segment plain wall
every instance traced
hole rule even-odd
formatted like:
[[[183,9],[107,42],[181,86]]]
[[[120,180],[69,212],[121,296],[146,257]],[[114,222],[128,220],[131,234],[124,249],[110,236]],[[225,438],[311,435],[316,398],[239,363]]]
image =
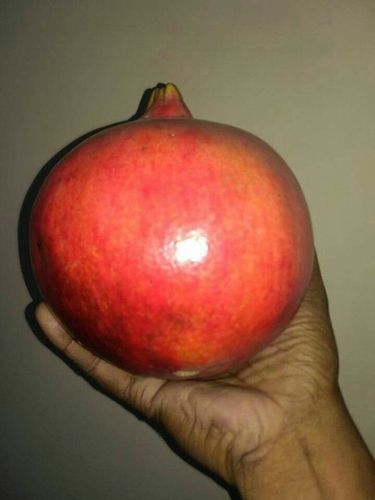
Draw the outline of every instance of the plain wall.
[[[1,487],[4,499],[67,500],[228,499],[228,491],[177,456],[149,426],[89,385],[42,343],[31,330],[24,311],[31,298],[21,271],[17,235],[21,207],[31,183],[49,159],[72,140],[97,127],[128,118],[134,113],[144,90],[162,81],[174,81],[180,88],[194,116],[243,127],[266,140],[285,158],[301,183],[311,209],[316,245],[330,299],[331,313],[339,347],[341,387],[352,414],[370,448],[375,452],[374,327],[374,256],[375,106],[375,4],[373,0],[277,0],[101,1],[2,0],[0,9],[1,29],[1,261]]]

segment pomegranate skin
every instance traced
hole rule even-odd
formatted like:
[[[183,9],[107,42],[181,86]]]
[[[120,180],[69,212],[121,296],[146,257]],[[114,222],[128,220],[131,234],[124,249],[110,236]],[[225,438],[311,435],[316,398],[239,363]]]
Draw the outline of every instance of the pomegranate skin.
[[[300,305],[310,280],[314,255],[311,223],[303,194],[291,170],[273,149],[254,135],[234,127],[188,118],[144,119],[109,128],[89,138],[64,157],[50,173],[36,199],[31,216],[30,243],[32,264],[42,295],[62,323],[80,342],[102,357],[133,373],[169,378],[189,377],[212,378],[237,369],[285,328]]]

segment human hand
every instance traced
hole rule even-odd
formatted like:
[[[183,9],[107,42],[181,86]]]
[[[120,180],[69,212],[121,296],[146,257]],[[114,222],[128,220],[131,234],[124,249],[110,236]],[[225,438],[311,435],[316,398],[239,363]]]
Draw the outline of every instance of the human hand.
[[[249,361],[242,369],[217,380],[201,381],[196,380],[168,381],[155,378],[132,375],[91,353],[70,336],[58,322],[45,304],[40,304],[36,310],[37,320],[49,340],[84,372],[108,392],[164,426],[184,451],[230,483],[237,486],[245,496],[249,488],[247,481],[249,474],[257,478],[256,470],[262,463],[269,464],[269,457],[280,454],[280,449],[287,451],[290,443],[297,436],[299,441],[305,439],[305,430],[317,425],[323,408],[337,407],[335,402],[340,399],[337,378],[338,365],[336,347],[329,316],[327,298],[316,259],[309,288],[303,302],[291,323],[280,336]]]

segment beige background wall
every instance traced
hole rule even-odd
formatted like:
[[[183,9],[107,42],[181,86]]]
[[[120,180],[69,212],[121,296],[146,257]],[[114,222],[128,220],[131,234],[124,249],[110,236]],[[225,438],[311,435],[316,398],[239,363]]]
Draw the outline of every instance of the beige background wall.
[[[191,0],[187,1],[5,0],[1,2],[1,187],[1,406],[1,487],[7,500],[22,499],[53,500],[220,499],[228,498],[227,491],[178,457],[151,428],[82,380],[34,335],[23,313],[31,299],[21,274],[17,244],[17,225],[24,196],[40,169],[55,153],[78,136],[97,127],[129,117],[135,111],[143,90],[163,80],[178,84],[195,116],[240,126],[264,138],[284,156],[302,184],[311,209],[317,247],[328,291],[341,359],[341,385],[352,414],[371,449],[375,452],[374,218],[375,153],[375,2],[371,0]]]

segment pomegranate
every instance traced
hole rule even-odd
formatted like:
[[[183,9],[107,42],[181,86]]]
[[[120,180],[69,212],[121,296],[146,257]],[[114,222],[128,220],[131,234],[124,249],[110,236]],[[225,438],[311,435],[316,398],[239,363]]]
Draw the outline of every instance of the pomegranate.
[[[61,159],[46,179],[34,203],[30,226],[30,243],[32,264],[42,295],[61,322],[81,343],[102,357],[131,372],[165,378],[211,378],[236,370],[247,360],[278,335],[288,324],[301,303],[310,279],[313,260],[313,242],[311,224],[304,196],[293,174],[281,157],[263,141],[250,133],[228,125],[193,119],[177,88],[169,83],[154,88],[145,113],[141,118],[105,129],[87,139]]]

